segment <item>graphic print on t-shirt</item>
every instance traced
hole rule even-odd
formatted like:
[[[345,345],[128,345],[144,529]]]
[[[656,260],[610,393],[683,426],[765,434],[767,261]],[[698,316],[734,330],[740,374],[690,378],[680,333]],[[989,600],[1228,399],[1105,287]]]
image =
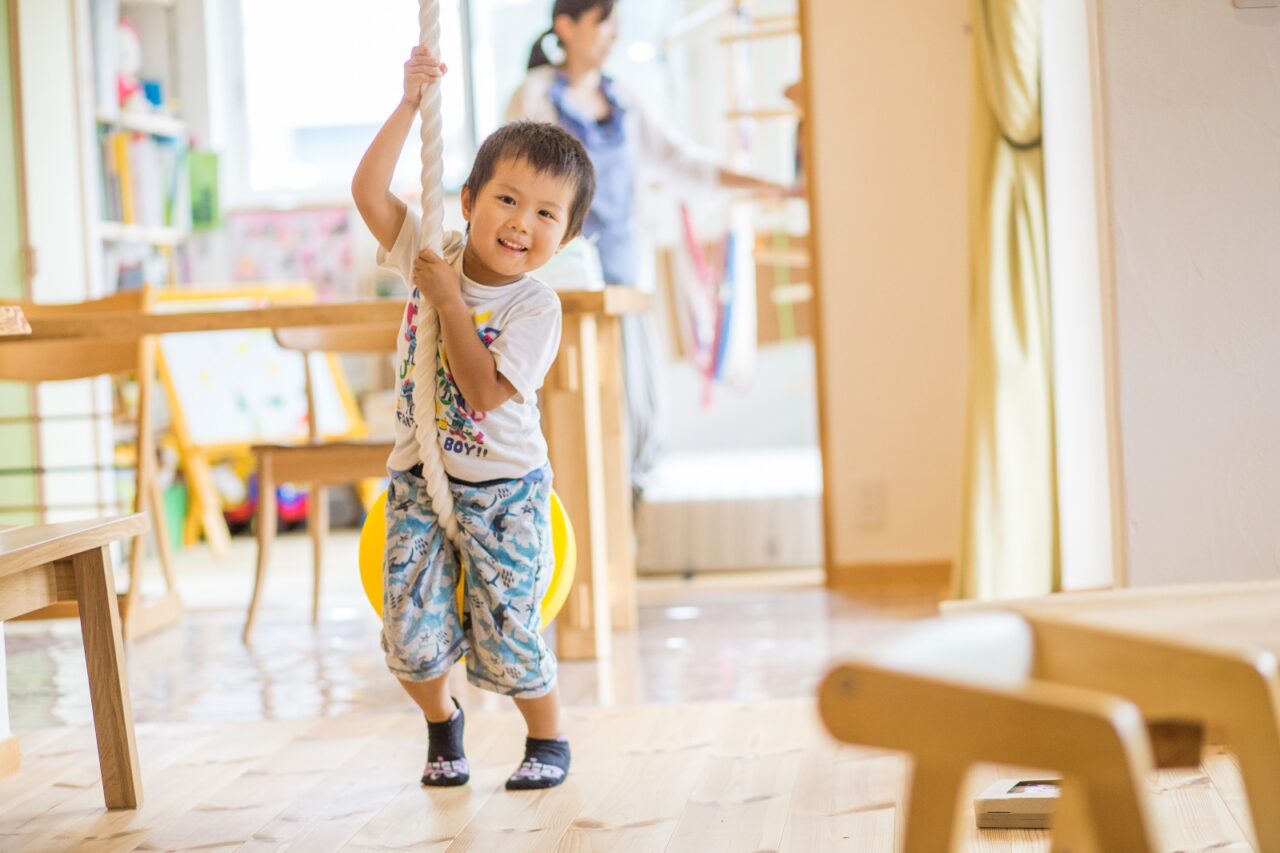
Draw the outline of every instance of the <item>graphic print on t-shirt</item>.
[[[477,427],[486,417],[486,413],[472,410],[468,405],[449,368],[447,352],[441,336],[438,343],[439,364],[436,374],[436,420],[438,429],[448,433],[443,442],[443,449],[447,452],[482,458],[488,455],[484,432]],[[399,368],[400,393],[396,409],[396,417],[403,425],[412,428],[416,422],[413,396],[415,388],[413,378],[418,322],[421,311],[416,298],[409,301],[406,308],[406,327],[407,353]],[[492,311],[472,311],[471,315],[478,335],[488,349],[502,331],[488,324],[493,315]]]
[[[399,367],[400,392],[395,412],[396,419],[405,427],[413,428],[416,423],[413,396],[415,385],[413,379],[414,358],[416,347],[416,340],[420,310],[417,291],[415,290],[412,298],[407,302],[405,314],[406,339],[407,347],[406,355]]]
[[[485,434],[478,426],[486,417],[486,413],[473,410],[467,403],[452,374],[445,345],[442,338],[439,345],[439,365],[436,375],[437,388],[436,411],[438,428],[448,433],[443,442],[443,450],[449,452],[482,458],[488,455],[488,450],[485,446]],[[472,319],[478,335],[488,349],[497,338],[501,330],[488,325],[493,315],[492,311],[472,311]]]

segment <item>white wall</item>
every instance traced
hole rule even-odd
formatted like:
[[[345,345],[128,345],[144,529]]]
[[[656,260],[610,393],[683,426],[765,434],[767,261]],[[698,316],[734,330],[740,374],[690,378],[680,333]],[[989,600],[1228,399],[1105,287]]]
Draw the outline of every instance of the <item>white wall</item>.
[[[664,376],[671,414],[670,433],[666,448],[673,453],[770,448],[814,447],[817,443],[814,350],[809,339],[763,345],[758,351],[750,384],[744,388],[722,383],[713,390],[711,406],[705,404],[705,376],[690,360],[668,362]]]
[[[1099,218],[1095,159],[1094,80],[1087,4],[1072,0],[1045,0],[1042,7],[1043,46],[1041,84],[1053,332],[1057,467],[1062,581],[1065,589],[1105,587],[1114,582],[1112,510],[1104,357],[1102,285],[1104,280],[1099,247]]]
[[[1236,10],[1228,0],[1098,0],[1114,259],[1119,399],[1129,579],[1135,585],[1280,576],[1280,448],[1280,22],[1280,9]]]
[[[31,288],[36,302],[72,302],[98,295],[90,292],[87,237],[84,222],[84,203],[81,142],[93,139],[93,129],[81,127],[76,74],[88,57],[77,57],[72,0],[19,0],[18,11],[25,169],[28,207],[27,211],[28,241],[36,251],[36,269]]]
[[[815,158],[810,171],[819,296],[819,402],[822,420],[829,568],[882,564],[955,561],[960,531],[968,318],[967,175],[970,121],[971,46],[967,0],[855,3],[844,0],[802,1],[810,108],[805,120]]]

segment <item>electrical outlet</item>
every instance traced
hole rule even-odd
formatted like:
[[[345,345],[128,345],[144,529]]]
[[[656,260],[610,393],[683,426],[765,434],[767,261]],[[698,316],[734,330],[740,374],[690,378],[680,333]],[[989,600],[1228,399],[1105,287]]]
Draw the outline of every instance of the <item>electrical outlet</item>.
[[[885,481],[881,479],[868,479],[860,482],[857,488],[856,524],[858,528],[869,530],[881,529],[885,526],[886,516],[886,497],[887,489]]]

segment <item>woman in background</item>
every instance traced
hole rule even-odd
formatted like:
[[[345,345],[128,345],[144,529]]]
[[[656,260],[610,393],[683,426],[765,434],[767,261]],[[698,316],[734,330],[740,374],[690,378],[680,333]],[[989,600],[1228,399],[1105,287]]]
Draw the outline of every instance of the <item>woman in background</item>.
[[[618,34],[615,0],[555,0],[551,28],[533,45],[526,78],[509,103],[506,120],[527,119],[558,124],[585,145],[596,173],[596,193],[582,232],[598,251],[606,283],[640,286],[640,259],[634,214],[636,186],[641,168],[653,168],[660,179],[687,187],[740,189],[779,194],[788,192],[783,186],[724,169],[660,123],[629,90],[602,72]],[[632,483],[640,489],[660,450],[665,430],[665,406],[660,377],[663,355],[654,317],[649,314],[623,317],[623,338],[627,405],[632,458]]]

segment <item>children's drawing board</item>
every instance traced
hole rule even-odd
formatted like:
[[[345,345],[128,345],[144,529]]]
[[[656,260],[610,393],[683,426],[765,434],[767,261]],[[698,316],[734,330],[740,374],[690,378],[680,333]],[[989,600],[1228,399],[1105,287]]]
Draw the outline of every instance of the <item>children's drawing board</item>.
[[[307,403],[302,355],[279,348],[268,329],[170,335],[160,341],[169,381],[186,425],[187,437],[192,445],[210,448],[305,439],[307,435]],[[319,432],[330,437],[351,434],[352,423],[340,395],[338,382],[326,353],[310,353]]]
[[[160,340],[161,375],[165,385],[175,427],[183,444],[213,451],[256,444],[307,439],[307,402],[302,354],[280,348],[269,329],[249,329],[164,335]],[[327,353],[311,353],[312,374],[319,432],[328,438],[361,434],[364,428],[335,358]],[[287,288],[235,288],[230,290],[161,292],[156,311],[229,310],[271,304],[312,301],[310,289],[300,285]]]
[[[160,336],[156,369],[166,392],[171,427],[191,494],[183,540],[193,543],[202,527],[215,555],[220,556],[228,546],[228,532],[210,467],[215,460],[246,455],[252,444],[303,441],[308,439],[307,418],[308,405],[302,353],[281,349],[268,328],[173,334]],[[248,285],[215,290],[168,290],[157,292],[156,312],[247,309],[282,304],[314,302],[314,289],[307,283],[283,285]],[[311,353],[312,377],[320,436],[338,438],[364,435],[365,425],[333,353]]]

